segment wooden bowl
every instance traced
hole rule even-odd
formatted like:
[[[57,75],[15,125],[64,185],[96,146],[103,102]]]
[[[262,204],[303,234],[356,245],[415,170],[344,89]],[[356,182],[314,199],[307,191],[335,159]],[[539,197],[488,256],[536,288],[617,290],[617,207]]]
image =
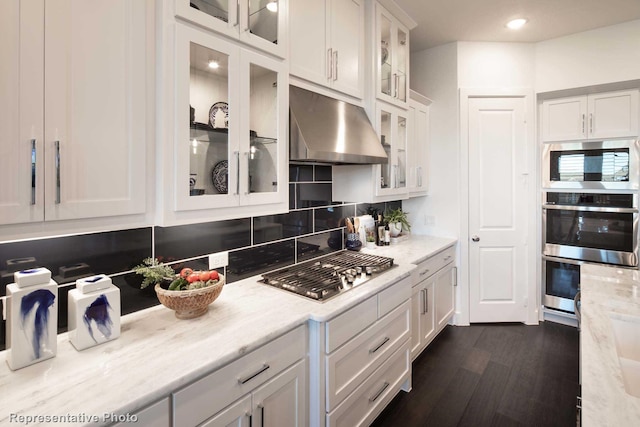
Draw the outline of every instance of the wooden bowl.
[[[201,316],[207,312],[210,304],[218,298],[222,291],[225,280],[224,276],[220,274],[218,283],[207,287],[190,290],[171,291],[163,288],[158,284],[155,285],[155,291],[160,302],[166,307],[175,311],[175,316],[180,319],[191,319]]]

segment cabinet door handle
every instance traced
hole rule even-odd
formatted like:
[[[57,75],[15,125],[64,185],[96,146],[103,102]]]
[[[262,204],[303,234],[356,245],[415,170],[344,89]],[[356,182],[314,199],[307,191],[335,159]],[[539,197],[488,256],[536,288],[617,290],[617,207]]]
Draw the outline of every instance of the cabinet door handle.
[[[60,163],[61,159],[60,150],[60,140],[54,142],[55,152],[55,161],[56,187],[56,191],[55,204],[61,204],[61,172],[60,167],[61,167]]]
[[[380,390],[373,396],[369,398],[369,402],[373,403],[374,402],[378,399],[383,392],[387,389],[390,384],[388,382],[384,382],[384,384]]]
[[[458,286],[457,273],[457,267],[453,267],[452,269],[453,279],[453,285],[454,287]]]
[[[421,299],[422,305],[420,314],[423,315],[426,313],[425,308],[426,305],[425,304],[426,295],[425,293],[426,289],[423,289],[419,292],[421,292]]]
[[[250,193],[251,177],[250,172],[249,174],[250,168],[250,159],[249,152],[245,152],[244,154],[247,160],[246,162],[247,168],[247,190],[245,191],[245,195],[247,195]]]
[[[417,167],[418,181],[418,187],[422,187],[422,167],[420,166]]]
[[[239,159],[240,154],[239,151],[234,151],[234,154],[236,158],[236,191],[233,195],[239,195],[239,188],[240,172],[239,167],[240,169],[240,157]]]
[[[238,383],[240,384],[244,384],[248,382],[262,373],[269,369],[270,367],[269,365],[265,363],[259,370],[254,373],[242,378],[238,378]]]
[[[35,205],[36,201],[36,166],[37,156],[36,143],[36,139],[31,139],[31,172],[32,170],[31,177],[31,202],[30,200],[31,205]]]
[[[428,289],[429,288],[426,288],[424,289],[425,293],[425,313],[427,313],[429,312],[428,307],[429,309]]]
[[[585,114],[582,114],[582,134],[585,135],[586,133],[586,128],[585,126],[586,122],[586,118]]]
[[[589,134],[591,135],[593,132],[593,115],[591,112],[589,115]]]
[[[258,404],[257,407],[260,411],[261,414],[260,425],[262,427],[264,426],[264,405],[260,404]]]
[[[333,67],[334,71],[333,75],[333,79],[335,82],[338,78],[338,52],[336,49],[333,54],[334,59],[333,62]]]
[[[385,337],[383,341],[372,349],[368,350],[370,354],[374,354],[376,352],[386,344],[390,339],[389,337]]]
[[[397,80],[398,75],[395,72],[393,75],[393,84],[394,88],[393,93],[393,97],[396,98],[398,97],[398,93]]]
[[[330,81],[331,80],[333,76],[333,50],[334,49],[330,48],[327,51],[327,77]]]

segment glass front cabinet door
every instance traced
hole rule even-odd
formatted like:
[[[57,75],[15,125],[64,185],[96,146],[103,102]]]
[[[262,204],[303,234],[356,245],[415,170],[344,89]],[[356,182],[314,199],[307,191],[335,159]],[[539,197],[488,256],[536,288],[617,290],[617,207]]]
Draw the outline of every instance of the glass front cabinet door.
[[[286,67],[280,62],[249,51],[197,29],[178,25],[177,30],[176,73],[176,134],[174,147],[175,163],[175,210],[216,209],[261,204],[284,205],[286,201],[286,152],[283,147],[286,142],[286,124],[288,99]],[[228,213],[224,217],[235,216]]]
[[[378,196],[385,195],[397,195],[401,196],[407,192],[407,156],[408,128],[409,124],[408,117],[408,112],[395,107],[383,105],[379,103],[377,108],[378,126],[378,130],[381,142],[387,154],[389,159],[388,163],[379,166],[378,184],[376,193]]]
[[[408,100],[409,58],[409,31],[392,16],[388,11],[378,4],[376,18],[376,28],[378,37],[376,50],[378,59],[377,64],[378,76],[376,85],[378,98],[397,105],[405,106]]]
[[[177,16],[206,28],[240,40],[253,46],[283,58],[286,57],[287,50],[286,41],[286,26],[287,0],[175,0],[175,12]]]

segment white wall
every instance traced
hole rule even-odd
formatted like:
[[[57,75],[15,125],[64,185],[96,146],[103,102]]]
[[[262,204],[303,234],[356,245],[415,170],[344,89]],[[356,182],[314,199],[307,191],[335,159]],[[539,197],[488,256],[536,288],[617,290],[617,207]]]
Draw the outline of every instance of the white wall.
[[[621,24],[602,28],[542,42],[536,44],[536,69],[535,88],[537,93],[640,79],[640,19]]]
[[[456,71],[457,67],[457,43],[451,43],[411,55],[411,88],[420,93],[427,95],[433,102],[430,113],[429,196],[403,201],[403,209],[408,212],[413,233],[457,237],[459,232],[459,161],[460,157],[458,138],[458,92]],[[427,225],[427,220],[433,223]]]
[[[505,88],[533,88],[535,76],[535,45],[531,43],[516,43],[458,42],[458,88],[490,88],[494,89]]]

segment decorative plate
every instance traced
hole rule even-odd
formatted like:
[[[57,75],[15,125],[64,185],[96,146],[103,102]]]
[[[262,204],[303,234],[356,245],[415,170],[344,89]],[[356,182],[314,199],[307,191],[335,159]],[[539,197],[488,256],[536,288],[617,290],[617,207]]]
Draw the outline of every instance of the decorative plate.
[[[228,109],[228,104],[225,102],[215,102],[211,107],[209,113],[209,123],[212,128],[228,128],[228,116],[229,118]],[[217,118],[219,112],[224,113],[224,121],[221,126],[222,119]]]
[[[213,168],[211,174],[212,183],[215,189],[220,193],[226,194],[228,191],[228,160],[224,160],[217,163]]]

